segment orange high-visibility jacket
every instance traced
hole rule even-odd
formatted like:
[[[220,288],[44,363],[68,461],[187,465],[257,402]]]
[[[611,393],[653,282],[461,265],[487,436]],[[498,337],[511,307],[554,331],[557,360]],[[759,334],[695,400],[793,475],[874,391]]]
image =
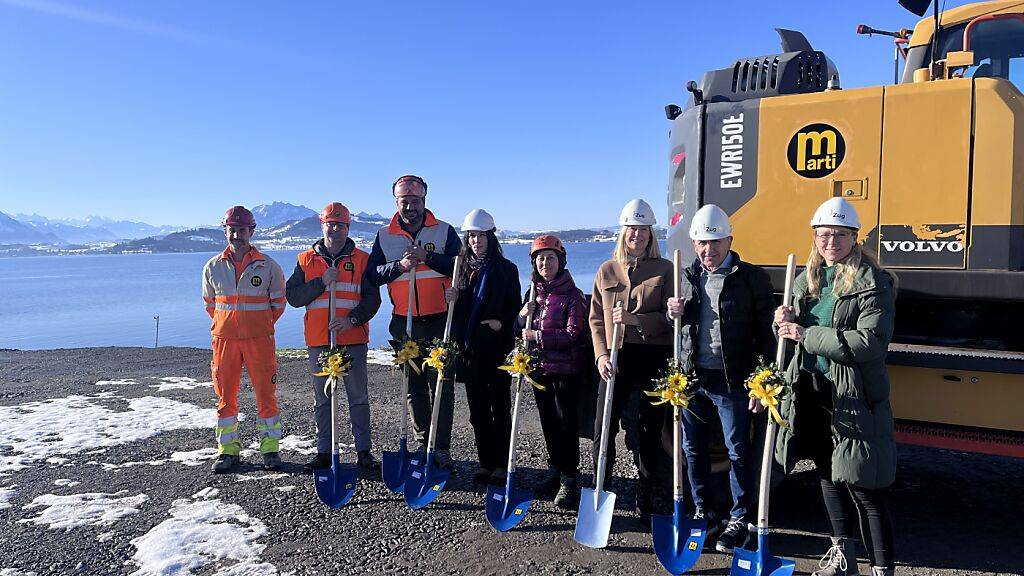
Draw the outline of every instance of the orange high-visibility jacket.
[[[377,240],[386,260],[391,261],[400,260],[407,249],[414,241],[429,252],[445,253],[450,227],[446,222],[438,221],[428,209],[425,215],[424,224],[414,239],[399,225],[399,217],[396,213],[389,225],[379,230]],[[413,316],[423,316],[447,312],[447,305],[444,295],[444,290],[451,285],[451,279],[421,263],[416,268],[415,298]],[[402,316],[408,315],[409,273],[405,272],[387,285],[389,294],[394,308],[394,314]]]
[[[337,263],[338,275],[335,285],[335,313],[337,318],[347,318],[348,314],[361,300],[361,284],[369,254],[355,247],[350,255],[342,257]],[[304,320],[304,329],[306,345],[310,347],[329,345],[328,335],[330,292],[329,286],[321,295],[307,305]],[[322,277],[328,268],[327,262],[312,248],[298,255],[298,263],[305,275],[305,282],[310,282],[316,278]],[[336,345],[350,345],[367,344],[369,340],[369,330],[368,323],[364,323],[336,333]]]
[[[206,310],[212,319],[211,332],[214,337],[229,339],[246,339],[274,334],[274,324],[285,310],[285,281],[282,269],[276,262],[252,247],[248,257],[249,262],[236,281],[235,268],[229,248],[210,259],[203,268],[203,298],[206,304]]]

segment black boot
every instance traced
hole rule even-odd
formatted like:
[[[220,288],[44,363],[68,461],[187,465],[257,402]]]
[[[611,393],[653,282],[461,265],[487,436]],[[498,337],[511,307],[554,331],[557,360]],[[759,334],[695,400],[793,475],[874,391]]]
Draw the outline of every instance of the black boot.
[[[279,470],[282,465],[282,461],[278,452],[268,452],[263,454],[263,466],[265,470],[274,471]]]
[[[236,468],[240,461],[239,456],[221,453],[217,458],[211,467],[214,474],[222,474],[231,472]]]
[[[554,499],[554,503],[557,507],[568,510],[576,510],[579,504],[580,496],[576,476],[560,476],[560,487]]]
[[[331,454],[326,452],[322,453],[319,453],[311,460],[304,465],[304,471],[308,473],[318,469],[327,468],[331,466]]]
[[[380,465],[378,459],[377,461],[369,450],[357,451],[357,466],[367,472],[371,472],[379,470]]]
[[[538,496],[551,497],[559,490],[560,475],[557,469],[549,469],[543,478],[534,488],[535,492]]]

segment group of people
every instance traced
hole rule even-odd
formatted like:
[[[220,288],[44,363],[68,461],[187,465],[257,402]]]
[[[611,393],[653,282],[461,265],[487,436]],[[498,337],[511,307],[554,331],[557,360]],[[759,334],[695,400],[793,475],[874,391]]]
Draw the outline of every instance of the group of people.
[[[223,222],[228,248],[205,264],[203,294],[212,321],[214,389],[219,397],[215,473],[231,472],[239,462],[237,399],[241,366],[247,366],[258,404],[257,428],[265,468],[278,469],[281,423],[275,396],[276,372],[273,327],[287,304],[306,307],[305,326],[317,431],[317,455],[306,467],[310,470],[331,465],[330,409],[318,360],[331,341],[348,349],[353,361],[344,379],[359,466],[372,471],[379,466],[371,451],[366,365],[368,322],[381,306],[380,287],[386,285],[394,309],[389,331],[397,343],[408,337],[426,343],[443,335],[449,303],[453,306],[453,338],[461,349],[453,377],[434,400],[429,369],[410,373],[407,399],[414,437],[425,450],[433,400],[439,402],[435,456],[437,466],[454,470],[450,452],[455,380],[465,385],[479,466],[472,479],[480,483],[503,484],[511,431],[511,376],[499,368],[519,337],[538,354],[534,393],[548,454],[548,471],[535,490],[552,498],[557,506],[573,510],[579,502],[579,406],[595,369],[603,383],[616,374],[608,443],[608,462],[614,463],[615,439],[631,393],[650,390],[672,356],[673,322],[681,322],[681,367],[696,383],[683,418],[683,443],[695,517],[706,519],[720,552],[745,544],[755,512],[753,414],[764,410],[743,384],[759,363],[772,358],[779,337],[796,349],[785,369],[787,387],[779,411],[788,424],[779,429],[775,457],[788,473],[801,458],[815,461],[832,532],[832,546],[822,560],[818,576],[857,574],[854,526],[858,526],[875,575],[893,574],[893,534],[885,490],[894,481],[896,456],[885,356],[893,328],[895,281],[858,242],[859,219],[853,205],[837,197],[822,204],[812,217],[812,246],[805,270],[795,279],[793,306],[777,306],[769,275],[731,249],[733,237],[728,216],[714,204],[695,212],[689,232],[697,258],[682,271],[680,298],[675,296],[673,264],[660,256],[653,209],[643,200],[631,200],[620,213],[620,230],[611,258],[598,268],[589,300],[572,280],[566,247],[554,235],[541,235],[530,244],[530,287],[520,286],[518,267],[504,256],[492,215],[478,208],[467,215],[459,232],[426,208],[427,182],[408,174],[391,185],[397,211],[389,224],[379,229],[370,254],[360,250],[348,236],[352,216],[342,203],[329,203],[320,214],[323,237],[301,255],[287,283],[280,267],[249,243],[256,221],[241,205],[227,210]],[[672,451],[671,419],[664,408],[643,400],[636,415],[637,510],[642,519],[655,512],[659,473]],[[720,431],[728,453],[732,506],[721,522],[711,504],[709,443]],[[595,456],[602,432],[602,413],[593,414]],[[617,366],[610,361],[613,346],[619,348]],[[406,334],[406,316],[412,316],[412,334]],[[453,279],[455,257],[464,263]],[[333,292],[336,312],[327,310]]]

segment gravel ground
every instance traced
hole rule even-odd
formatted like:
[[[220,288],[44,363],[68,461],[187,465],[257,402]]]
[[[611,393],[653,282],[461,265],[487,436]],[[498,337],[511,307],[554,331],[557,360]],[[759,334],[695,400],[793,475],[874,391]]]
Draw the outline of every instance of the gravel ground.
[[[0,510],[0,574],[127,574],[138,570],[133,541],[167,519],[173,502],[215,487],[219,501],[236,505],[266,526],[257,562],[270,564],[283,574],[664,574],[653,553],[649,531],[632,513],[636,470],[621,437],[614,485],[618,506],[607,550],[589,550],[571,540],[576,514],[559,510],[548,501],[536,500],[523,524],[511,532],[499,535],[488,526],[483,511],[484,491],[471,483],[475,453],[462,386],[457,387],[456,429],[452,452],[460,467],[438,499],[426,509],[414,512],[373,477],[362,478],[353,501],[338,511],[320,505],[309,477],[300,470],[308,455],[283,450],[286,475],[273,476],[256,467],[258,455],[249,457],[238,474],[212,477],[207,463],[190,467],[176,462],[111,469],[87,462],[118,464],[166,459],[174,452],[212,447],[212,430],[189,429],[163,432],[147,439],[110,447],[100,453],[67,455],[68,463],[40,462],[0,478],[0,491],[13,486],[16,492]],[[1023,574],[1024,461],[901,446],[899,480],[892,492],[899,574]],[[209,381],[210,351],[184,348],[96,348],[52,351],[0,351],[0,408],[109,390],[126,399],[156,396],[207,408],[215,405],[210,387],[158,392],[144,385],[154,377],[177,376]],[[827,546],[825,516],[813,471],[787,477],[772,498],[773,552],[796,560],[798,573],[810,573]],[[108,525],[56,529],[21,521],[37,515],[39,510],[23,508],[43,494],[115,493],[124,490],[123,496],[148,495],[136,512]],[[310,394],[303,358],[281,357],[278,394],[286,433],[313,438]],[[370,366],[374,451],[395,446],[397,377],[381,366]],[[531,394],[524,394],[519,452],[521,482],[528,485],[540,479],[547,458]],[[731,557],[706,550],[692,574],[728,574]],[[236,574],[229,559],[196,568],[195,574]],[[240,410],[254,415],[255,403],[245,384]],[[97,380],[136,379],[137,385],[97,387]],[[7,438],[0,438],[0,458],[16,454]],[[255,435],[251,419],[240,426],[248,441]],[[59,478],[82,483],[72,486],[53,484]],[[593,469],[585,448],[582,470]],[[274,573],[267,565],[260,565],[261,573]],[[861,572],[869,571],[862,552]],[[581,485],[592,485],[587,473]]]

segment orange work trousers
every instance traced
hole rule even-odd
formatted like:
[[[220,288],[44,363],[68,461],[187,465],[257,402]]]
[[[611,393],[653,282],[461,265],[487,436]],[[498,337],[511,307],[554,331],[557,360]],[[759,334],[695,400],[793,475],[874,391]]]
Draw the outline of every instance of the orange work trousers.
[[[216,337],[212,338],[213,359],[211,363],[211,371],[214,390],[218,397],[217,409],[218,419],[232,418],[238,415],[238,398],[242,367],[246,368],[255,393],[259,418],[268,420],[280,414],[276,396],[277,365],[275,340],[273,335],[259,337],[246,339],[226,339]]]

